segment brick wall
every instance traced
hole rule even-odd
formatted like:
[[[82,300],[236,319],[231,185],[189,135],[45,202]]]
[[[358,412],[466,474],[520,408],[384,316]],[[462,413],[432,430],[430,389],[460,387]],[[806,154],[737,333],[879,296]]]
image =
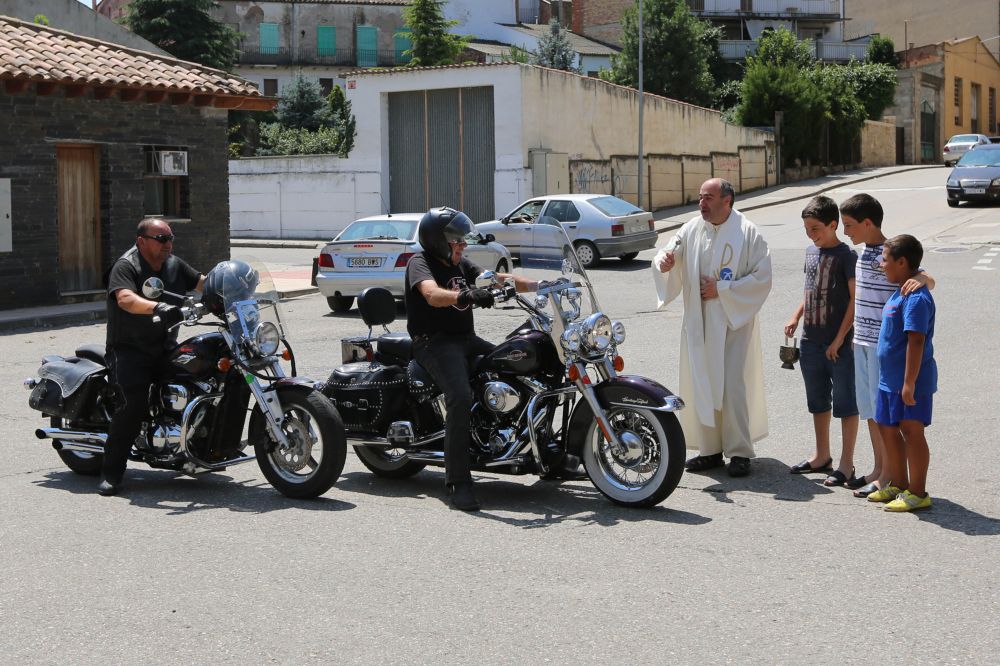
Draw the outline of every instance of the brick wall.
[[[621,17],[625,9],[635,4],[634,0],[574,0],[573,6],[572,25],[573,32],[599,41],[621,47]]]
[[[60,303],[57,211],[56,146],[60,142],[95,143],[100,146],[100,216],[102,268],[106,268],[134,242],[134,228],[143,215],[144,187],[144,146],[180,146],[188,150],[190,221],[171,223],[177,237],[176,253],[204,273],[229,254],[229,217],[226,112],[183,105],[151,104],[63,97],[61,92],[41,97],[30,91],[20,94],[0,93],[0,178],[11,178],[13,252],[0,253],[0,309]]]

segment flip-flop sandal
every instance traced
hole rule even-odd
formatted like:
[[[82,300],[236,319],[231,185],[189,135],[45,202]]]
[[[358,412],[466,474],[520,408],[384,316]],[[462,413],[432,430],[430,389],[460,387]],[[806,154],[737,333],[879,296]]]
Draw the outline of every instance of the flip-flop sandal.
[[[860,477],[856,477],[852,474],[851,478],[845,484],[848,489],[855,490],[869,484],[864,475]]]
[[[879,488],[876,482],[872,482],[856,490],[854,490],[853,495],[859,498],[867,498],[868,495],[874,492],[879,489]]]
[[[792,466],[789,471],[793,474],[801,474],[827,472],[831,469],[833,460],[830,458],[823,464],[817,467],[812,467],[809,463],[808,459]]]
[[[843,486],[848,480],[846,476],[840,470],[835,470],[823,481],[823,485],[831,487],[836,486]]]

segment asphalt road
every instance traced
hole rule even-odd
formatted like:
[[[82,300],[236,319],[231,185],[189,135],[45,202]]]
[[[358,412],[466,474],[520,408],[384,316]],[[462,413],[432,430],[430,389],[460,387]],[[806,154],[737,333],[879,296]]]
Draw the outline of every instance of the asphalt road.
[[[997,554],[1000,543],[1000,484],[992,467],[1000,410],[996,394],[1000,219],[997,208],[946,208],[942,169],[907,173],[862,183],[886,207],[885,233],[914,233],[926,244],[925,267],[937,278],[937,355],[941,379],[928,438],[932,455],[928,486],[935,506],[922,514],[894,515],[812,478],[787,474],[811,450],[812,430],[799,373],[780,369],[777,354],[784,324],[801,295],[804,236],[799,215],[805,200],[752,211],[770,244],[775,268],[774,288],[761,316],[771,436],[759,443],[751,477],[734,480],[722,473],[684,476],[677,491],[653,511],[624,510],[609,503],[588,482],[558,483],[490,474],[477,475],[483,512],[471,516],[450,510],[443,497],[443,473],[430,468],[408,481],[390,482],[371,476],[350,453],[342,480],[317,502],[288,501],[273,491],[253,464],[196,479],[160,471],[133,469],[123,497],[99,498],[93,479],[74,476],[32,432],[41,422],[18,383],[35,372],[40,356],[104,338],[103,324],[0,335],[0,385],[8,387],[0,445],[7,454],[0,477],[1,663],[505,663],[524,662],[705,663],[994,663],[1000,646]],[[631,265],[610,261],[592,273],[604,308],[627,325],[626,371],[645,375],[676,387],[680,309],[655,312],[647,252]],[[339,360],[339,338],[365,332],[356,311],[336,316],[314,294],[284,304],[302,373],[322,379]],[[520,319],[512,312],[487,311],[478,318],[482,336],[499,341]],[[255,250],[272,267],[309,265],[311,250]],[[870,447],[865,433],[859,435],[858,471],[871,469]],[[839,202],[855,191],[828,192]]]

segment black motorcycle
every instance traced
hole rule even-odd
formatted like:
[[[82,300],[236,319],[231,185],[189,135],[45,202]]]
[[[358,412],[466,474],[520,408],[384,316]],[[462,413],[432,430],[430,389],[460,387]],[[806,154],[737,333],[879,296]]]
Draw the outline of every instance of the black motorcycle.
[[[476,399],[471,416],[471,454],[474,470],[568,478],[582,465],[593,484],[614,503],[636,507],[654,506],[672,493],[683,474],[685,443],[675,412],[683,407],[683,401],[660,384],[644,377],[618,374],[624,367],[618,351],[625,338],[624,325],[612,321],[600,310],[591,284],[559,222],[543,218],[533,225],[532,246],[522,249],[519,268],[529,277],[541,280],[532,300],[515,292],[512,283],[500,284],[490,271],[478,277],[477,286],[490,288],[498,303],[525,311],[529,318],[490,353],[475,361],[469,379]],[[388,290],[373,286],[359,296],[359,310],[369,329],[368,336],[342,340],[343,365],[334,370],[322,390],[337,406],[360,461],[381,478],[406,478],[429,465],[443,465],[445,400],[428,373],[412,358],[410,337],[389,333],[386,326],[395,319],[396,305]],[[372,330],[380,325],[386,332],[373,340]]]
[[[310,379],[296,376],[294,355],[288,343],[275,289],[263,264],[251,259],[219,263],[206,278],[206,293],[201,302],[185,297],[181,326],[203,325],[216,329],[177,343],[168,354],[172,376],[151,387],[149,415],[128,457],[132,461],[192,475],[214,471],[256,459],[263,474],[278,491],[291,498],[315,498],[330,489],[341,473],[347,456],[343,426],[335,408]],[[66,465],[78,474],[95,475],[101,471],[102,456],[117,398],[114,388],[108,383],[103,345],[84,345],[71,356],[45,356],[37,376],[23,382],[31,391],[29,406],[50,418],[52,427],[37,429],[37,438],[49,440]],[[162,280],[151,278],[143,285],[143,296],[154,301],[164,293]],[[291,361],[291,376],[286,376],[280,361]],[[247,440],[242,439],[248,410]],[[214,303],[212,313],[204,303]],[[254,454],[244,451],[251,444]]]

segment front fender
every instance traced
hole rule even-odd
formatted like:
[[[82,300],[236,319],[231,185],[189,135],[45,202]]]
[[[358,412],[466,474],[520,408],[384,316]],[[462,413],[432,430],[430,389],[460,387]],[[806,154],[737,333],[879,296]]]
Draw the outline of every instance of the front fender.
[[[677,412],[685,406],[683,400],[661,384],[645,377],[633,375],[621,375],[602,382],[593,386],[598,403],[606,410],[618,407],[641,409],[666,412]],[[570,454],[579,456],[593,415],[590,405],[585,399],[577,401],[567,429],[567,449]]]
[[[273,391],[288,387],[300,387],[315,390],[321,390],[322,386],[322,382],[299,376],[292,377],[282,377],[272,382],[268,387],[264,388],[264,392]]]

